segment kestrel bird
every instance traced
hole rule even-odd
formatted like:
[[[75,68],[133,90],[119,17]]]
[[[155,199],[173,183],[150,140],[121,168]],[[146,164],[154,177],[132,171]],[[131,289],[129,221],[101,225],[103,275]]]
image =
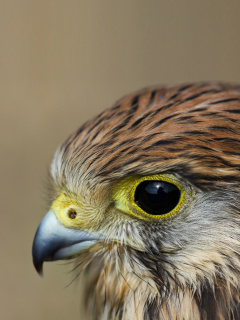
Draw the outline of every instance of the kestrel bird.
[[[33,261],[37,271],[41,274],[43,262],[64,259],[74,259],[76,276],[80,275],[82,292],[81,304],[85,311],[84,319],[103,320],[213,320],[240,319],[240,90],[240,86],[221,83],[202,83],[148,88],[124,97],[114,105],[83,125],[64,142],[56,152],[51,164],[50,172],[53,201],[50,210],[39,225],[33,244]]]

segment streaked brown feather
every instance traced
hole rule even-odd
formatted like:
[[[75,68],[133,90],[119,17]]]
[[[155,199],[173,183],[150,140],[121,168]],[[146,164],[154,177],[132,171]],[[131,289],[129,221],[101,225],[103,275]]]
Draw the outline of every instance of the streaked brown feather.
[[[198,215],[188,215],[184,221],[177,218],[167,225],[157,225],[152,223],[132,221],[132,237],[137,239],[141,229],[141,237],[149,250],[145,252],[116,244],[105,247],[94,246],[83,259],[90,262],[83,272],[85,284],[85,297],[90,319],[122,319],[201,320],[240,319],[240,196],[240,86],[221,83],[202,83],[148,88],[129,95],[116,102],[113,106],[85,124],[68,138],[58,150],[52,163],[52,178],[57,194],[64,186],[70,193],[77,194],[98,206],[106,200],[113,185],[120,179],[128,175],[137,174],[145,175],[166,172],[175,173],[190,183],[202,195],[190,210],[198,212],[210,210],[206,223],[199,220]],[[100,221],[99,228],[111,228],[111,220],[107,216],[104,221]],[[118,233],[122,232],[120,223]]]

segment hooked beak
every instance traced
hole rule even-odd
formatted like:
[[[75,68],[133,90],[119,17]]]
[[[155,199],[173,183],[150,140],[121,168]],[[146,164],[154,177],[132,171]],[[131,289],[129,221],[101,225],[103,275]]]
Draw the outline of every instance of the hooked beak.
[[[38,273],[42,276],[43,272],[43,265],[44,261],[52,261],[70,258],[78,254],[82,251],[88,248],[95,243],[101,239],[103,239],[102,237],[96,234],[89,233],[85,231],[78,229],[72,229],[64,227],[58,220],[53,211],[51,209],[43,219],[40,224],[35,235],[32,249],[33,263]]]

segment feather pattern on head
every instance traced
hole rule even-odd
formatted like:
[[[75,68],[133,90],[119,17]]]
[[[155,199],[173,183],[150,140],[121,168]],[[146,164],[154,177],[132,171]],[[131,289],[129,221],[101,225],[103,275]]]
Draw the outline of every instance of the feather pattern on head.
[[[104,236],[104,240],[98,241],[75,257],[77,274],[81,273],[83,291],[82,304],[86,310],[88,319],[109,320],[125,320],[129,319],[146,320],[213,320],[240,319],[240,130],[240,86],[221,83],[199,83],[173,86],[163,86],[145,89],[127,96],[118,101],[110,108],[86,123],[70,136],[57,150],[51,165],[51,178],[56,200],[62,193],[70,201],[76,201],[75,212],[80,217],[76,223],[59,221],[66,226],[75,229],[79,228],[91,233],[95,232]],[[170,215],[160,214],[155,217],[136,207],[134,195],[139,179],[163,181],[175,185],[180,191],[184,190],[183,204]]]

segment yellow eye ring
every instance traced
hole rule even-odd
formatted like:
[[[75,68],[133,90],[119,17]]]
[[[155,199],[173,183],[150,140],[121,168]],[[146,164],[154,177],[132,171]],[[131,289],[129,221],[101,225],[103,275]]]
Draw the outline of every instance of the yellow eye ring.
[[[113,198],[115,202],[115,206],[122,211],[137,218],[145,220],[153,219],[155,220],[166,219],[171,217],[178,213],[183,206],[186,200],[186,192],[182,184],[179,180],[176,180],[174,176],[170,174],[156,174],[158,175],[142,176],[133,176],[125,178],[116,185],[113,190]],[[158,181],[166,182],[175,186],[180,191],[180,196],[176,206],[170,211],[164,214],[157,215],[148,213],[141,208],[135,201],[135,195],[137,187],[144,181],[153,181],[160,182]]]

